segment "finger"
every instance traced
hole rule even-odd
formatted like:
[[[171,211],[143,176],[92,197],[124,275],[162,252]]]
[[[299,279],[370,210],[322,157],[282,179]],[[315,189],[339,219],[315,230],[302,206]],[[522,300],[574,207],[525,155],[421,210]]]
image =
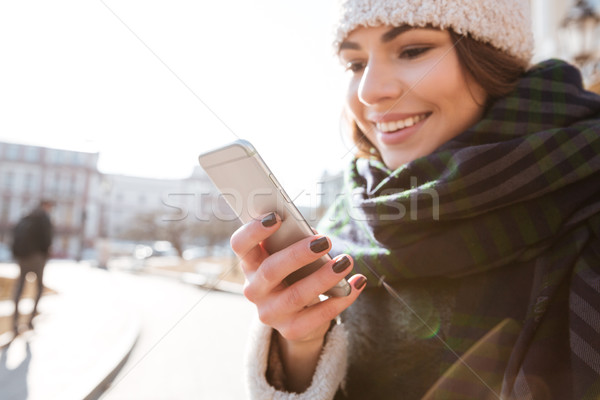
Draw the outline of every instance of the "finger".
[[[326,255],[332,244],[326,236],[310,236],[299,241],[278,252],[274,253],[264,261],[256,273],[255,278],[261,281],[260,285],[263,291],[267,292],[272,290],[279,285],[288,275],[304,266],[309,264]]]
[[[354,275],[349,281],[352,288],[351,293],[345,297],[335,297],[329,298],[305,309],[298,313],[296,318],[291,319],[286,323],[280,325],[276,328],[282,336],[288,340],[303,340],[313,332],[315,326],[320,326],[334,319],[353,303],[364,289],[366,285],[366,278],[362,275]]]
[[[306,277],[296,282],[283,290],[277,299],[281,308],[287,309],[296,312],[315,303],[315,299],[318,300],[320,295],[338,283],[341,279],[352,271],[353,266],[353,262],[351,257],[347,255],[340,255]]]
[[[244,267],[254,271],[269,254],[258,244],[267,238],[275,232],[281,225],[281,219],[274,213],[264,214],[261,218],[245,224],[234,232],[230,240],[231,247],[234,252],[243,262]]]

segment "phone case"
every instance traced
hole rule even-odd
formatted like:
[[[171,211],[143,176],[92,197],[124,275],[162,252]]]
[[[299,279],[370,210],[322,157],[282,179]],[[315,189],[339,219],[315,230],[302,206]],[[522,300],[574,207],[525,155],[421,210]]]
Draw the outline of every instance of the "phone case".
[[[238,218],[244,223],[248,222],[270,212],[277,212],[283,221],[279,230],[263,242],[263,246],[271,254],[284,248],[308,236],[312,236],[313,232],[311,228],[253,146],[247,140],[239,140],[228,145],[199,156],[199,163],[220,192]],[[286,283],[291,284],[315,271],[332,258],[328,254],[318,260],[292,273],[285,279]],[[339,283],[324,294],[337,297],[349,295],[350,287],[346,280],[342,279]]]

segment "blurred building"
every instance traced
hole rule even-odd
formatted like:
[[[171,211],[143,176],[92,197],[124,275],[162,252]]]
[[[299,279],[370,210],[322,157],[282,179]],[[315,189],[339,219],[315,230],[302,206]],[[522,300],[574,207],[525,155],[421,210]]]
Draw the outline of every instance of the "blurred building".
[[[80,259],[86,249],[94,249],[99,238],[119,238],[130,227],[136,223],[136,216],[153,213],[159,218],[172,219],[205,218],[219,200],[211,183],[199,167],[186,179],[153,179],[100,173],[97,167],[99,154],[41,147],[14,143],[0,142],[0,243],[8,244],[11,239],[11,230],[18,220],[38,205],[41,199],[50,199],[56,203],[51,216],[55,226],[55,238],[52,249],[54,257]]]
[[[90,190],[98,184],[100,175],[97,169],[98,154],[46,148],[42,147],[0,142],[0,242],[8,243],[11,228],[20,218],[32,210],[42,198],[50,199],[56,202],[52,215],[55,226],[55,240],[52,249],[57,257],[75,257],[95,234],[94,220],[89,217],[94,215],[94,207],[90,199]]]
[[[100,223],[98,234],[103,237],[118,238],[127,233],[140,215],[155,215],[157,219],[166,221],[189,220],[189,218],[202,219],[210,210],[210,203],[216,191],[206,176],[198,166],[189,177],[184,179],[157,179],[108,174],[102,175],[97,201],[100,215]]]
[[[544,59],[555,57],[560,57],[561,50],[559,43],[559,29],[561,22],[565,16],[569,7],[572,3],[572,0],[531,0],[532,12],[532,20],[536,50],[535,53],[535,61],[540,61]]]
[[[535,50],[534,63],[549,58],[560,58],[575,64],[580,68],[585,86],[589,90],[600,93],[600,0],[530,0],[535,44]],[[565,23],[567,19],[571,20],[567,30]]]

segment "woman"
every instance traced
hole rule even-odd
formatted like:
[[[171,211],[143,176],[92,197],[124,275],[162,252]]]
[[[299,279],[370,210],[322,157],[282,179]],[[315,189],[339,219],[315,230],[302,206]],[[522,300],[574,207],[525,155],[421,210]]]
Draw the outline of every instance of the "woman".
[[[556,60],[529,67],[533,47],[526,1],[346,0],[342,6],[336,44],[339,57],[349,74],[347,107],[358,155],[347,171],[345,196],[331,208],[318,230],[322,233],[269,256],[259,243],[278,229],[280,221],[274,213],[242,227],[231,238],[232,247],[241,259],[246,278],[245,296],[257,306],[261,324],[255,334],[249,357],[249,385],[252,398],[329,399],[510,398],[557,399],[596,398],[600,393],[599,316],[600,293],[600,97],[582,90],[580,74],[571,66]],[[315,273],[288,287],[280,283],[285,276],[329,251],[341,255]],[[348,276],[353,290],[349,296],[321,301],[317,298],[343,276]]]

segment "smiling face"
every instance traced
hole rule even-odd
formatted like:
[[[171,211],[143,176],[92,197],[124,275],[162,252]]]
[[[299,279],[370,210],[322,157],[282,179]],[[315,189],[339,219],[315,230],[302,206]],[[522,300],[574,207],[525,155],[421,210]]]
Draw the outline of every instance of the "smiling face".
[[[364,134],[378,150],[385,164],[391,169],[395,169],[417,158],[430,154],[441,145],[461,133],[481,118],[486,98],[485,91],[462,69],[449,33],[438,29],[381,26],[377,27],[362,27],[351,32],[340,46],[339,56],[349,75],[347,105],[353,119]]]

